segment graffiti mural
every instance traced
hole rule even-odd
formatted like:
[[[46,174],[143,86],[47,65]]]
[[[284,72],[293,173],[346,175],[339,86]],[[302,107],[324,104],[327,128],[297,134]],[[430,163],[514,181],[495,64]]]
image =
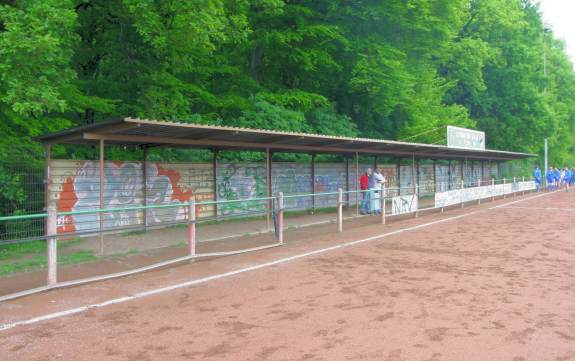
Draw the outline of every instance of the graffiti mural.
[[[414,180],[414,175],[415,171],[413,165],[401,165],[400,170],[400,180],[401,194],[407,194],[413,192],[415,187]]]
[[[240,164],[232,163],[230,164],[222,164],[217,171],[218,185],[217,183],[218,200],[227,200],[257,198],[267,196],[266,169],[264,165],[254,163]],[[253,212],[261,212],[267,210],[267,201],[255,201],[251,202],[226,203],[218,205],[218,214],[225,215]]]
[[[434,187],[435,187],[434,172],[433,164],[420,164],[419,167],[418,181],[419,183],[419,193],[422,195],[426,195],[433,194],[435,190]]]
[[[217,200],[230,200],[266,197],[268,193],[265,163],[220,163],[217,169],[217,181],[215,185],[212,163],[170,163],[148,162],[146,170],[146,189],[144,189],[144,171],[142,162],[106,161],[104,165],[104,208],[108,209],[171,204],[175,207],[152,208],[145,210],[121,210],[103,213],[103,223],[106,230],[145,225],[165,225],[186,220],[188,216],[187,204],[190,200],[203,201],[212,201],[217,193]],[[347,172],[345,163],[317,163],[313,180],[310,163],[273,163],[272,172],[272,194],[282,192],[286,195],[335,192],[339,189],[356,190],[356,174],[355,164],[351,163]],[[49,194],[50,203],[56,206],[59,212],[100,209],[99,188],[99,162],[93,161],[52,160],[52,179]],[[80,214],[71,216],[61,216],[58,220],[58,232],[93,232],[99,230],[100,222],[98,214]],[[260,201],[220,203],[217,208],[219,215],[235,215],[266,212],[268,201]],[[284,205],[289,209],[310,209],[313,205],[312,197],[287,198]],[[398,177],[396,164],[381,165],[389,186],[397,185]],[[317,208],[336,206],[337,194],[325,196],[317,196],[314,203]],[[406,165],[401,168],[401,186],[412,185],[412,167]],[[195,210],[199,218],[214,216],[215,206],[203,205]],[[419,170],[425,178],[432,176],[432,168],[424,166]],[[359,175],[363,174],[371,164],[359,164]],[[355,194],[350,194],[343,199],[355,204]]]
[[[54,161],[52,165],[53,176],[49,201],[56,206],[59,212],[90,210],[100,208],[99,163],[95,161]],[[205,192],[207,184],[201,184],[193,191],[193,185],[204,180],[182,180],[186,172],[181,169],[173,169],[172,166],[159,163],[149,163],[147,169],[146,205],[187,203],[193,198],[199,200],[210,200],[213,195]],[[103,208],[108,209],[144,206],[143,171],[141,162],[104,162],[104,179]],[[123,210],[103,213],[103,223],[106,230],[117,228],[142,225],[145,217],[148,225],[160,224],[187,219],[187,206],[145,210]],[[98,214],[80,214],[71,216],[61,216],[58,220],[58,232],[91,232],[99,229],[100,222]],[[210,213],[210,207],[197,209],[200,214]]]
[[[303,194],[308,194],[312,193],[311,165],[309,164],[279,163],[272,168],[272,190],[274,194],[282,191],[284,195]],[[299,197],[297,198],[289,198],[285,200],[284,204],[287,209],[308,209],[312,207],[312,201],[311,197]]]

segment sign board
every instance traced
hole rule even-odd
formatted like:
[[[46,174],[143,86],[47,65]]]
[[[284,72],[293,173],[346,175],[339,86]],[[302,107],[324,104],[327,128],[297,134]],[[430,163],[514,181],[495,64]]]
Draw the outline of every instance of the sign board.
[[[480,131],[473,130],[451,126],[447,126],[447,143],[448,147],[453,148],[466,149],[485,150],[485,133]]]
[[[446,207],[452,205],[456,204],[461,203],[461,195],[460,190],[450,190],[452,191],[440,192],[436,193],[435,196],[435,207],[438,208]]]
[[[416,195],[408,195],[406,196],[398,196],[392,198],[392,215],[396,215],[415,212],[418,208],[418,199]]]
[[[518,182],[518,191],[527,191],[534,190],[536,189],[536,185],[534,181],[520,181],[522,182]]]

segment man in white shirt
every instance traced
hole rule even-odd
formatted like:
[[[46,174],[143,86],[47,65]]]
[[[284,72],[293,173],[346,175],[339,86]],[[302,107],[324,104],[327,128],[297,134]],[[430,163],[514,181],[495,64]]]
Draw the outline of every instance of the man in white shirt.
[[[370,185],[372,205],[371,209],[372,213],[381,214],[381,189],[382,185],[385,181],[381,168],[377,167],[374,171],[370,180]]]

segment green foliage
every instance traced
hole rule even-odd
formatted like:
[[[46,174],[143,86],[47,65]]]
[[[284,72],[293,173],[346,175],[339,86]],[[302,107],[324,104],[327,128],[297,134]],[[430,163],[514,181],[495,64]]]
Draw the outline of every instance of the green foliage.
[[[428,132],[450,124],[486,130],[489,148],[542,153],[542,138],[549,137],[551,162],[561,164],[575,161],[575,73],[562,45],[549,30],[544,37],[542,17],[534,0],[368,0],[346,1],[322,0],[42,0],[13,0],[0,4],[0,140],[0,204],[17,204],[26,200],[18,179],[11,177],[9,167],[15,160],[39,169],[42,148],[30,139],[42,133],[121,116],[125,116],[326,134],[401,139],[441,144],[446,138],[437,132]],[[157,159],[209,159],[209,155],[161,149],[151,155]],[[93,151],[74,147],[55,147],[56,154],[71,157],[93,156]],[[113,158],[137,159],[136,151],[119,149],[110,151]],[[545,43],[548,75],[542,74]],[[242,159],[260,159],[261,155],[242,153]]]

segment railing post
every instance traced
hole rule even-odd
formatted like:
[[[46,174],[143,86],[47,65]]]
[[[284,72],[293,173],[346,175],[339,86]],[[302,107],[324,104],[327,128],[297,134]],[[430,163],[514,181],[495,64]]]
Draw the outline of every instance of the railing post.
[[[382,184],[381,187],[381,195],[380,199],[381,203],[381,222],[384,226],[386,223],[386,199],[385,184]]]
[[[337,214],[337,218],[338,232],[343,232],[343,191],[340,187],[338,190],[338,199]]]
[[[495,179],[493,178],[491,179],[492,193],[492,201],[496,200],[495,199]]]
[[[47,208],[46,238],[47,246],[47,282],[48,286],[57,284],[57,210],[55,206],[51,206]]]
[[[513,177],[512,191],[513,191],[513,198],[516,198],[517,192],[513,187],[516,187],[517,185],[516,181],[516,177]]]
[[[284,206],[284,199],[283,192],[278,192],[277,200],[278,202],[278,239],[279,243],[283,245],[284,243],[283,236],[283,232],[284,226],[283,227]]]
[[[506,196],[506,179],[504,176],[503,181],[503,197],[505,200]]]
[[[188,207],[188,252],[190,257],[195,257],[196,253],[196,205],[194,200],[191,200]]]

